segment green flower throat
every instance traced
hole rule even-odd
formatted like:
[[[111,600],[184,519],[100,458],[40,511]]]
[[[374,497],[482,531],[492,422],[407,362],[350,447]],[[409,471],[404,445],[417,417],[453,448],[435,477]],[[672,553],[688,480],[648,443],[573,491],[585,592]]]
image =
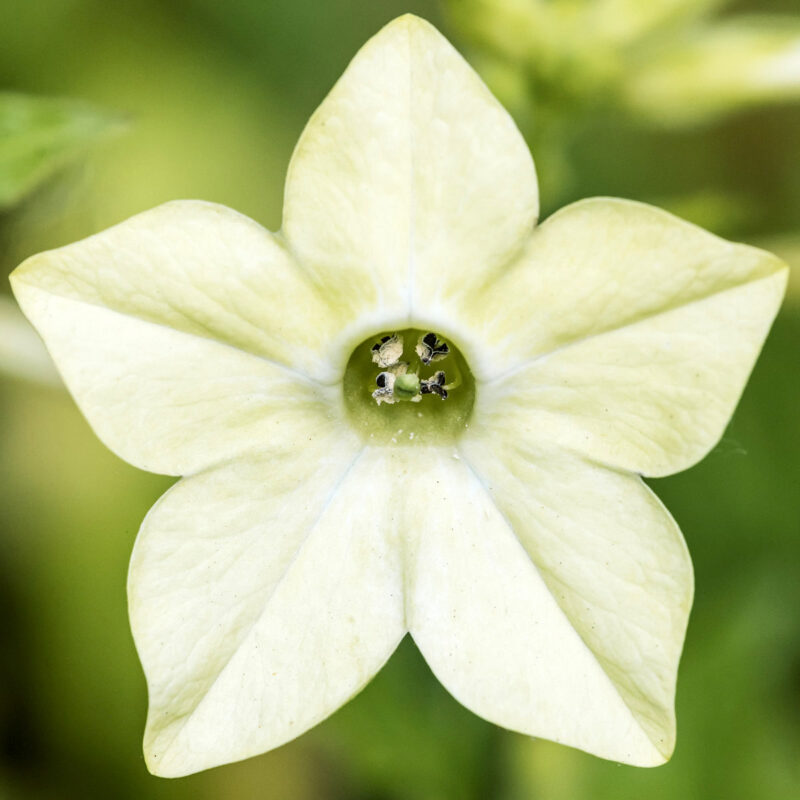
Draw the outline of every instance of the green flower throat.
[[[343,379],[344,400],[351,423],[367,443],[379,445],[440,445],[454,442],[468,426],[475,398],[475,381],[462,355],[452,342],[444,339],[434,332],[414,329],[381,333],[364,341],[356,347],[348,362]]]

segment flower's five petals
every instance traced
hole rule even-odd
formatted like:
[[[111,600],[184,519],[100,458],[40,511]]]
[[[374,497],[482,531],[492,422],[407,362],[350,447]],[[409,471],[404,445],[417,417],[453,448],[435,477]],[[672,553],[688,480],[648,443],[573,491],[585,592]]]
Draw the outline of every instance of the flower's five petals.
[[[361,49],[309,122],[293,154],[286,185],[283,230],[291,248],[333,295],[355,310],[380,310],[382,321],[431,316],[438,298],[458,291],[506,263],[524,242],[538,214],[538,191],[531,155],[511,118],[454,48],[430,24],[409,14],[390,23]]]
[[[178,776],[255,755],[294,738],[338,708],[360,690],[389,657],[404,634],[402,567],[394,530],[383,521],[391,516],[394,480],[375,451],[360,451],[351,440],[332,437],[326,442],[289,453],[237,461],[181,481],[157,503],[144,522],[132,558],[129,580],[130,615],[136,643],[148,680],[150,703],[144,749],[150,771],[161,776]]]
[[[785,264],[770,254],[748,246],[731,244],[657,209],[630,201],[598,199],[576,203],[553,216],[535,231],[521,260],[473,301],[470,310],[488,345],[484,354],[492,361],[482,366],[488,379],[480,395],[481,415],[513,438],[560,443],[609,465],[658,477],[692,466],[718,442],[738,400],[780,304],[788,274]]]
[[[694,464],[721,436],[779,305],[788,272],[780,261],[756,249],[728,243],[654,208],[602,198],[574,204],[535,228],[538,200],[533,162],[511,119],[454,49],[428,23],[408,15],[388,25],[362,49],[310,121],[295,150],[287,177],[283,234],[272,234],[228,208],[188,201],[166,204],[77,244],[31,258],[11,276],[14,291],[96,433],[122,458],[143,469],[185,476],[151,510],[137,538],[129,578],[129,616],[151,694],[144,753],[153,773],[175,777],[260,753],[290,740],[335,710],[370,680],[409,629],[436,675],[465,706],[501,725],[639,766],[663,763],[673,750],[675,677],[692,595],[692,569],[676,523],[635,473],[662,476]],[[420,377],[398,350],[373,358],[395,331],[438,374]],[[380,406],[380,369],[415,382],[416,410],[396,391]],[[437,376],[439,398],[421,396]],[[411,424],[396,429],[398,405]]]
[[[236,212],[204,202],[174,202],[142,214],[87,240],[30,258],[12,276],[13,289],[21,307],[43,337],[67,385],[97,434],[118,455],[142,469],[169,474],[188,474],[252,448],[316,436],[329,417],[332,388],[322,386],[301,372],[328,378],[322,358],[313,345],[331,319],[331,313],[272,234]],[[323,324],[312,332],[297,307],[311,314]]]
[[[485,718],[512,729],[567,744],[616,761],[643,766],[662,764],[672,753],[675,733],[674,710],[675,677],[692,595],[692,570],[682,537],[673,520],[639,478],[606,470],[564,453],[490,445],[487,436],[471,436],[463,443],[462,460],[429,461],[430,474],[419,476],[427,486],[435,486],[435,497],[415,544],[409,605],[409,626],[415,640],[437,677],[463,704]]]

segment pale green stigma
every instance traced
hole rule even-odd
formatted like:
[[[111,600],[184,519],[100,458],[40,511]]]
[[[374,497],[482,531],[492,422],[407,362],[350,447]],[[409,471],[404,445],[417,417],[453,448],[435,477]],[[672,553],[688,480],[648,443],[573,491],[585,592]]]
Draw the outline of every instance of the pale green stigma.
[[[399,400],[412,400],[416,397],[420,396],[420,380],[418,375],[414,373],[405,373],[397,376],[394,385],[394,395]]]

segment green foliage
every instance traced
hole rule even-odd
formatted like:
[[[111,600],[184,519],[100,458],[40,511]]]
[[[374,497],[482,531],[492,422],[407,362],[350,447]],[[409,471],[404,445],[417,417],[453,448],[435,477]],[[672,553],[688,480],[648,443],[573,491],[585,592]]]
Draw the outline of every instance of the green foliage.
[[[0,210],[6,209],[20,201],[34,189],[100,140],[120,130],[122,126],[121,119],[84,103],[58,98],[50,98],[7,92],[0,94]]]

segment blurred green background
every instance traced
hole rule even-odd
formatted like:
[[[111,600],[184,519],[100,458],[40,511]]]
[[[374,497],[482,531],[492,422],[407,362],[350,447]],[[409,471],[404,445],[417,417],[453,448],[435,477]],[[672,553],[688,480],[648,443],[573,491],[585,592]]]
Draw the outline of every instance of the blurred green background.
[[[228,204],[273,229],[279,225],[285,167],[305,121],[362,43],[395,15],[411,10],[433,21],[470,59],[513,112],[533,149],[542,181],[543,215],[576,198],[602,193],[655,202],[730,238],[770,247],[793,263],[793,286],[726,436],[701,466],[652,484],[681,525],[695,561],[697,593],[678,685],[678,748],[670,764],[652,771],[626,767],[498,729],[465,711],[436,683],[412,643],[406,641],[372,684],[343,710],[303,737],[265,756],[172,782],[148,775],[140,751],[147,696],[126,620],[126,566],[139,522],[169,481],[139,472],[115,458],[99,444],[14,317],[4,281],[0,310],[0,798],[246,798],[374,800],[473,798],[568,800],[703,798],[795,800],[800,796],[800,412],[800,157],[800,10],[797,0],[725,3],[714,0],[467,0],[449,3],[339,0],[186,0],[110,3],[106,0],[0,1],[0,268],[5,276],[29,254],[76,240],[168,199],[195,197]]]

